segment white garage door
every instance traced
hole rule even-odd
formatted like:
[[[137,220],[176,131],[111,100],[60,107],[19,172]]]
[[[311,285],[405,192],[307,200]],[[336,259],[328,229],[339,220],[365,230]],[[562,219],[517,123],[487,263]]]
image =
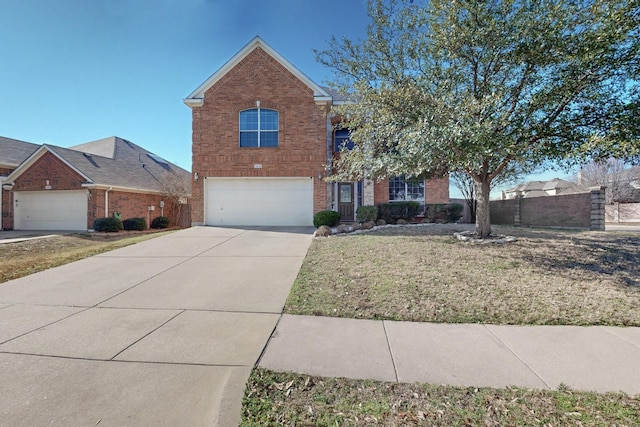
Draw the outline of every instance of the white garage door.
[[[253,226],[257,225],[278,226],[307,226],[313,224],[313,179],[309,177],[295,178],[207,178],[205,189],[205,224],[210,225],[238,225]]]
[[[14,193],[14,228],[18,230],[87,230],[87,194],[85,190],[79,191],[40,191],[18,192]]]

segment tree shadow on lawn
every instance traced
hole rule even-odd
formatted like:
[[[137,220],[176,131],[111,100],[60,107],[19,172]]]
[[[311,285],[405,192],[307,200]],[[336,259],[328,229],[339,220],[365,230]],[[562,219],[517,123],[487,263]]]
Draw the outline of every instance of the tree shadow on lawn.
[[[518,254],[512,253],[513,257],[544,270],[561,274],[569,272],[581,272],[589,274],[604,275],[635,290],[640,291],[640,234],[625,232],[599,232],[505,226],[493,225],[493,234],[514,236],[519,240],[515,246]],[[451,235],[455,232],[475,229],[473,224],[431,224],[427,226],[407,226],[383,228],[369,233],[376,236],[438,236]],[[474,244],[456,241],[455,244]]]
[[[640,238],[632,235],[608,232],[555,232],[547,230],[535,232],[524,232],[527,237],[523,236],[523,240],[533,240],[540,239],[539,243],[548,245],[548,256],[530,253],[523,256],[524,260],[544,269],[557,272],[578,271],[607,276],[635,290],[640,291]]]

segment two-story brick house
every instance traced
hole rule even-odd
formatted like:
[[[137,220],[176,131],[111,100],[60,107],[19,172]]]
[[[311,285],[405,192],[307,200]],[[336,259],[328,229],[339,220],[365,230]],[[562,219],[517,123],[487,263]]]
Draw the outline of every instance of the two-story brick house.
[[[348,136],[342,131],[333,131],[331,106],[345,99],[314,82],[257,36],[187,97],[184,101],[192,110],[192,225],[311,225],[314,212],[329,209],[339,210],[344,221],[352,221],[358,205],[370,205],[396,200],[417,200],[423,203],[448,203],[448,179],[430,180],[419,183],[406,182],[400,178],[374,183],[369,181],[332,183],[325,180],[330,173],[331,160]]]

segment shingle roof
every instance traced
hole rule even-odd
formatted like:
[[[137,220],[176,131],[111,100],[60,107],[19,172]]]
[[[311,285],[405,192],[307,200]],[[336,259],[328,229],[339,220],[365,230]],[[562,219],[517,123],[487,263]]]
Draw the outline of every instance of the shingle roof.
[[[38,149],[39,145],[31,143],[0,136],[0,165],[5,165],[11,167],[16,167],[25,160]]]
[[[41,151],[45,149],[53,153],[87,178],[87,183],[91,184],[152,191],[163,191],[162,181],[173,171],[190,182],[190,173],[182,168],[127,140],[114,136],[69,148],[65,148],[46,144],[39,148]],[[34,144],[29,144],[34,147],[28,158],[40,147]],[[20,173],[17,169],[16,173]]]
[[[162,178],[173,171],[189,179],[191,173],[131,142],[118,137],[111,137],[70,148],[64,148],[52,146],[46,146],[49,148],[91,180],[93,184],[162,191]],[[107,156],[95,153],[107,154],[109,152],[114,154]]]
[[[330,88],[325,86],[321,86],[332,98],[333,103],[338,103],[353,102],[353,98],[348,95]]]

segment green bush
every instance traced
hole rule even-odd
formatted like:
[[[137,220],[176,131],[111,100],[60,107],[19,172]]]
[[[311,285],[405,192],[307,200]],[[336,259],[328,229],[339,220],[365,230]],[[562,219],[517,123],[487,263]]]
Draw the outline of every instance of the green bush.
[[[133,230],[144,231],[147,227],[146,221],[145,219],[140,217],[135,217],[137,218],[132,218],[124,220],[123,222],[123,226],[124,230],[129,230],[127,231]]]
[[[160,216],[153,219],[151,224],[151,228],[156,229],[161,229],[168,228],[170,224],[170,221],[168,217],[162,216]]]
[[[463,215],[464,206],[461,204],[457,203],[453,203],[449,205],[450,207],[450,211],[448,216],[450,222],[457,222]]]
[[[115,217],[106,217],[104,218],[99,218],[94,221],[93,227],[95,231],[100,232],[117,232],[123,229],[123,224],[121,220]]]
[[[359,206],[356,211],[356,218],[358,222],[362,223],[370,221],[376,221],[378,217],[378,208],[375,206]]]
[[[451,223],[455,222],[462,217],[463,207],[461,204],[453,203],[455,204],[428,204],[425,208],[425,218],[426,222]]]
[[[313,220],[313,225],[317,228],[323,225],[327,226],[332,227],[336,226],[339,222],[340,218],[340,214],[338,212],[330,210],[322,211],[315,214]]]
[[[378,207],[378,216],[387,222],[393,224],[399,219],[404,219],[405,221],[409,221],[419,213],[420,209],[420,203],[413,201],[404,201],[402,202],[394,202],[379,204]]]

